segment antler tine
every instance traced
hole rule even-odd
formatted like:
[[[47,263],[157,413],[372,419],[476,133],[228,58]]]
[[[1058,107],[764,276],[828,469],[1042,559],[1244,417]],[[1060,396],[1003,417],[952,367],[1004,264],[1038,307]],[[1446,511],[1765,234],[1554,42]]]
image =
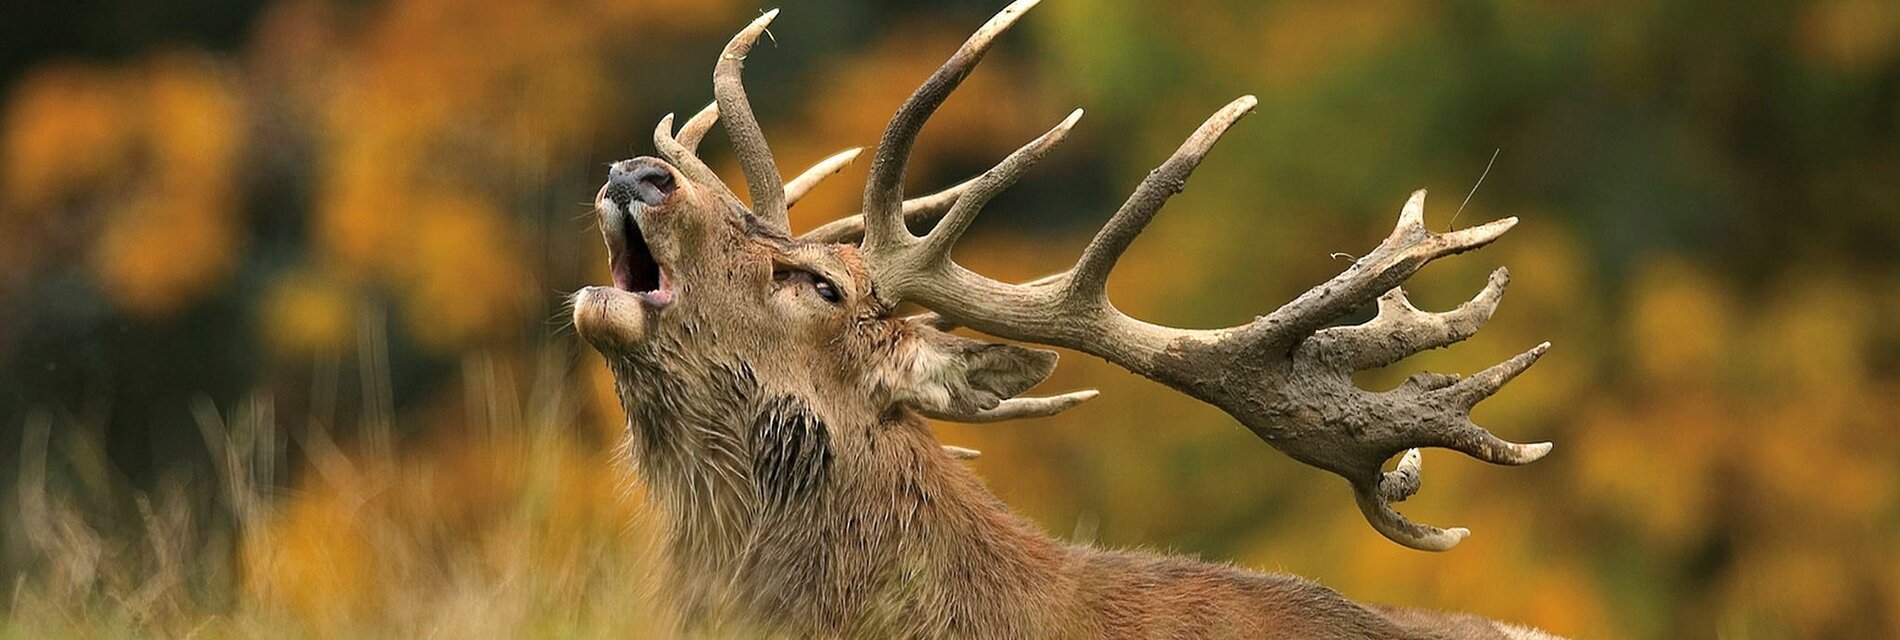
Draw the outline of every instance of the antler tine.
[[[1416,493],[1422,481],[1422,454],[1420,449],[1414,448],[1406,450],[1393,471],[1383,473],[1378,484],[1378,496],[1386,502],[1402,502]]]
[[[678,135],[678,141],[688,152],[697,153],[697,147],[719,118],[718,102],[714,101],[708,104],[690,118],[682,126]]]
[[[1400,499],[1389,500],[1383,483],[1366,483],[1354,482],[1353,487],[1356,501],[1364,516],[1374,529],[1388,538],[1412,548],[1429,551],[1445,551],[1454,547],[1471,534],[1469,529],[1458,527],[1446,529],[1413,522],[1392,508],[1389,504]],[[1410,475],[1410,490],[1415,492],[1417,485],[1417,466],[1414,462]],[[1388,473],[1386,477],[1405,472],[1401,462],[1401,469]],[[1404,480],[1393,483],[1394,487],[1403,487]],[[1418,451],[1414,449],[1407,454],[1409,458]]]
[[[672,135],[674,115],[669,113],[661,119],[654,132],[654,142],[657,150],[692,182],[719,190],[721,195],[736,200],[737,198],[713,170],[690,149]]]
[[[1476,249],[1492,242],[1516,224],[1517,218],[1509,217],[1478,226],[1443,234],[1431,232],[1423,226],[1423,207],[1426,191],[1422,189],[1414,192],[1402,210],[1399,223],[1394,230],[1377,248],[1359,259],[1349,268],[1323,284],[1312,289],[1246,328],[1245,342],[1253,344],[1261,353],[1283,350],[1350,312],[1375,296],[1394,288],[1432,260]]]
[[[960,196],[945,215],[922,240],[924,247],[920,256],[926,260],[947,260],[954,243],[961,237],[982,207],[997,194],[1017,182],[1023,175],[1061,142],[1083,114],[1082,109],[1076,109],[1055,127],[1013,152],[997,165],[977,178],[974,185]]]
[[[1543,342],[1529,350],[1491,367],[1455,384],[1448,389],[1449,393],[1457,398],[1463,406],[1469,407],[1494,394],[1505,384],[1525,371],[1546,353],[1550,346],[1550,342]]]
[[[927,411],[923,414],[931,418],[950,422],[969,423],[990,423],[1003,421],[1051,416],[1099,396],[1099,391],[1093,388],[1046,397],[1022,397],[1006,399],[994,407],[967,414],[953,414]]]
[[[1130,245],[1170,198],[1184,189],[1186,180],[1221,136],[1238,120],[1251,112],[1257,104],[1256,97],[1249,95],[1234,100],[1211,116],[1160,166],[1151,171],[1105,226],[1092,239],[1077,264],[1070,280],[1070,295],[1092,301],[1104,296],[1106,282],[1112,268]]]
[[[1391,503],[1402,502],[1416,493],[1422,481],[1422,455],[1419,449],[1413,448],[1405,451],[1394,470],[1381,474],[1372,482],[1354,482],[1355,501],[1370,524],[1378,531],[1389,538],[1418,549],[1439,551],[1448,550],[1468,536],[1470,531],[1464,528],[1443,529],[1413,522],[1392,508]]]
[[[946,214],[969,189],[974,188],[981,176],[977,176],[937,192],[927,195],[904,200],[902,208],[902,214],[906,224],[928,222],[932,223]]]
[[[713,82],[718,110],[745,175],[753,212],[763,223],[783,231],[788,231],[787,208],[782,180],[758,122],[750,107],[741,77],[744,60],[760,36],[779,12],[775,9],[762,15],[736,34],[723,51],[715,68]]]
[[[793,206],[825,179],[837,173],[854,161],[861,154],[862,148],[852,148],[824,158],[784,185],[784,199],[788,209]]]
[[[970,423],[990,423],[1013,420],[1047,417],[1054,415],[1099,396],[1099,390],[1085,389],[1047,397],[1022,397],[1006,399],[995,407],[967,414],[954,414],[926,411],[925,415],[930,418],[949,422]],[[973,449],[943,444],[940,448],[954,459],[969,460],[979,457],[981,452]]]
[[[899,234],[909,235],[899,215],[902,209],[902,179],[915,141],[925,122],[978,63],[998,36],[1040,0],[1017,0],[1001,11],[969,38],[958,51],[913,93],[893,116],[880,140],[866,187],[863,209],[866,225],[865,245],[897,240]]]
[[[941,445],[940,449],[947,455],[953,459],[960,460],[970,460],[975,459],[981,456],[981,452],[977,450],[968,448],[950,445]]]
[[[947,213],[961,195],[976,184],[977,179],[973,178],[933,194],[904,200],[901,215],[906,227],[914,224],[933,223]],[[821,225],[800,236],[800,240],[828,243],[859,243],[863,238],[865,227],[863,214],[857,214]]]
[[[1361,325],[1322,329],[1306,343],[1321,353],[1321,357],[1357,371],[1386,366],[1416,353],[1453,344],[1473,336],[1493,314],[1509,281],[1509,271],[1501,267],[1492,273],[1484,289],[1471,300],[1450,311],[1439,313],[1423,312],[1412,305],[1401,288],[1395,287],[1378,298],[1378,313],[1374,319]]]

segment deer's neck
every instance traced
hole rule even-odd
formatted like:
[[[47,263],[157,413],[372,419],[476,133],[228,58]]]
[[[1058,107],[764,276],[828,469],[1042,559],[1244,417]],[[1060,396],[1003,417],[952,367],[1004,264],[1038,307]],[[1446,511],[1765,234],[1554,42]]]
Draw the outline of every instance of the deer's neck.
[[[1037,637],[1036,629],[995,629],[1055,619],[1049,615],[1021,615],[1023,607],[1044,607],[1066,589],[1061,571],[1069,550],[1005,508],[970,471],[944,454],[919,419],[907,416],[894,422],[814,425],[775,432],[759,429],[760,418],[785,409],[768,400],[726,407],[642,409],[639,401],[660,402],[657,398],[629,398],[631,454],[666,526],[664,553],[669,569],[661,588],[690,625],[740,625],[793,635],[835,634],[842,629],[927,636],[958,635],[957,630],[980,619],[988,629],[1017,637]]]
[[[667,557],[685,578],[722,564],[737,556],[754,518],[753,488],[749,480],[750,462],[742,426],[755,412],[749,400],[756,395],[756,382],[748,368],[708,362],[691,362],[692,374],[660,363],[680,360],[675,353],[673,358],[655,357],[610,362],[628,424],[626,454],[643,484],[660,522]]]
[[[977,620],[1003,619],[1014,625],[1047,617],[1021,615],[1018,609],[1058,591],[1067,550],[1029,523],[1005,509],[965,467],[947,457],[918,419],[907,417],[897,422],[857,427],[861,432],[836,436],[834,464],[824,490],[809,501],[763,508],[755,529],[758,533],[738,567],[748,615],[800,635],[849,629],[890,637],[936,637],[968,635],[954,631]],[[1001,637],[1046,637],[1027,628]]]

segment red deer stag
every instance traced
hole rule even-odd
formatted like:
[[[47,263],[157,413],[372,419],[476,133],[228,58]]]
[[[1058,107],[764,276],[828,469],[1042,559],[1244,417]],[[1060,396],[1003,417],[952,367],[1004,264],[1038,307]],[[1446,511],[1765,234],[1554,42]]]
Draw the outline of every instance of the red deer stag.
[[[1544,354],[1544,344],[1468,378],[1422,372],[1390,392],[1355,387],[1351,374],[1467,338],[1493,313],[1508,277],[1500,268],[1476,298],[1448,313],[1414,309],[1397,286],[1430,260],[1482,247],[1512,227],[1513,218],[1442,234],[1422,226],[1423,191],[1411,195],[1392,234],[1344,272],[1249,325],[1215,330],[1178,329],[1145,323],[1118,312],[1103,293],[1112,266],[1228,127],[1254,107],[1254,97],[1241,97],[1218,111],[1136,189],[1067,272],[1023,284],[999,283],[952,262],[950,249],[984,204],[1058,144],[1081,115],[1078,111],[977,178],[938,194],[905,200],[899,186],[915,140],[925,121],[1033,0],[1019,0],[978,30],[895,114],[876,149],[861,213],[794,237],[786,211],[817,182],[852,160],[856,149],[833,156],[788,183],[783,182],[741,84],[741,66],[776,11],[758,18],[728,43],[713,72],[716,102],[675,131],[668,115],[653,136],[660,155],[616,162],[597,198],[598,220],[609,249],[613,286],[587,287],[572,298],[577,333],[606,358],[628,419],[628,452],[664,523],[665,596],[688,628],[715,635],[739,632],[791,637],[1018,638],[1545,638],[1537,632],[1478,618],[1358,604],[1309,581],[1168,556],[1101,550],[1058,542],[1001,504],[961,461],[975,452],[939,445],[924,420],[989,421],[1054,414],[1095,395],[1092,390],[1042,398],[1016,397],[1052,372],[1055,353],[952,336],[950,326],[1093,354],[1227,411],[1272,446],[1300,461],[1346,477],[1371,526],[1396,542],[1419,549],[1448,550],[1468,533],[1413,523],[1390,508],[1419,487],[1417,447],[1446,447],[1497,464],[1525,464],[1543,456],[1551,446],[1507,443],[1469,421],[1469,410]],[[746,177],[750,209],[694,153],[715,119],[722,119]],[[1377,318],[1357,326],[1328,326],[1376,298]],[[903,318],[892,313],[905,300],[931,312]],[[1396,470],[1382,473],[1382,462],[1402,453]],[[907,227],[934,221],[921,238]]]

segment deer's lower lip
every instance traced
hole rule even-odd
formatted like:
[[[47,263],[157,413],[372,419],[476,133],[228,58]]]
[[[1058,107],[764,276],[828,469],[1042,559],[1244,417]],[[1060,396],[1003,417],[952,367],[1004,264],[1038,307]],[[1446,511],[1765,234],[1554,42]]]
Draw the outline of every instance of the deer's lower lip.
[[[648,306],[656,309],[666,307],[674,301],[674,294],[670,286],[664,270],[658,270],[657,286],[651,290],[633,292]]]

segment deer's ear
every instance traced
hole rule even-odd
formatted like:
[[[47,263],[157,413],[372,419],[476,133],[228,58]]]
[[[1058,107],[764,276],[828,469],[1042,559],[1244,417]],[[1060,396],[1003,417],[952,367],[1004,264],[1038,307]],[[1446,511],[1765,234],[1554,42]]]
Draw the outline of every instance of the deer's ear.
[[[988,409],[1033,387],[1053,371],[1058,358],[1055,352],[973,340],[926,328],[917,332],[905,368],[898,376],[894,399],[930,412],[966,414]]]

